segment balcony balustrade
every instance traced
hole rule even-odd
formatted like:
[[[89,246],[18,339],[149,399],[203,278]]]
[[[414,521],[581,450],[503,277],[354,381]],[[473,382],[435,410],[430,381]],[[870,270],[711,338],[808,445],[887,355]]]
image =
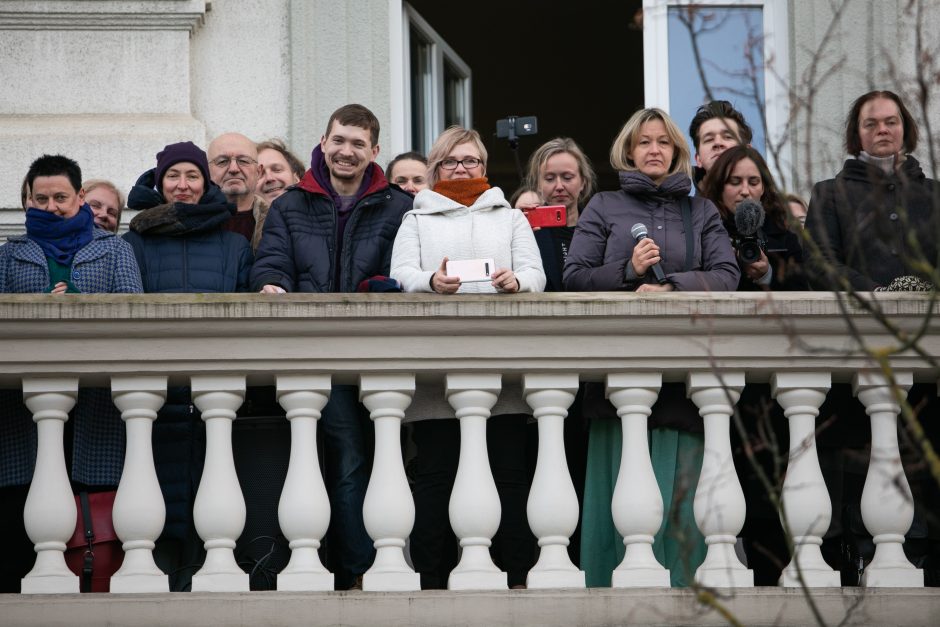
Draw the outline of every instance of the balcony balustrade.
[[[869,587],[923,587],[923,574],[905,558],[902,545],[914,511],[899,452],[897,393],[917,382],[936,383],[940,372],[929,361],[940,357],[939,307],[922,294],[879,296],[876,302],[892,325],[909,335],[926,328],[917,345],[887,358],[892,378],[863,350],[899,344],[872,314],[831,294],[571,294],[455,297],[407,295],[150,295],[2,296],[0,304],[0,387],[21,389],[38,428],[38,456],[24,515],[37,554],[36,567],[22,580],[22,593],[75,593],[79,584],[62,557],[77,518],[63,455],[63,428],[80,386],[109,387],[126,424],[127,456],[112,516],[125,552],[124,564],[111,580],[111,594],[168,591],[167,576],[156,567],[151,553],[166,517],[151,452],[151,429],[169,385],[189,385],[207,428],[205,467],[195,504],[195,524],[209,554],[193,581],[193,592],[247,592],[248,578],[233,559],[233,549],[245,523],[245,504],[234,468],[231,427],[248,385],[272,385],[291,425],[290,465],[278,509],[279,523],[293,554],[277,580],[279,591],[332,591],[333,579],[316,554],[329,522],[330,508],[317,460],[316,425],[333,384],[357,384],[375,428],[375,459],[364,507],[365,525],[377,548],[375,563],[363,578],[366,591],[417,591],[420,583],[404,552],[416,514],[403,467],[400,434],[416,390],[426,386],[448,401],[461,425],[461,450],[449,515],[463,553],[448,582],[452,590],[505,590],[506,579],[489,558],[489,542],[500,521],[500,505],[487,460],[485,430],[491,409],[508,382],[519,386],[539,427],[538,461],[527,508],[541,553],[527,580],[530,588],[584,588],[584,574],[569,560],[566,547],[578,521],[578,503],[565,461],[563,423],[581,381],[602,381],[623,425],[622,461],[610,508],[627,551],[612,577],[613,588],[669,586],[669,572],[654,558],[651,547],[665,510],[647,450],[646,421],[662,383],[680,381],[700,411],[705,427],[704,462],[695,495],[694,517],[708,544],[707,558],[695,575],[699,584],[720,588],[753,587],[753,575],[733,551],[748,508],[731,459],[731,416],[741,390],[748,384],[768,382],[790,425],[790,452],[782,498],[795,550],[780,582],[782,586],[838,587],[839,575],[821,558],[820,547],[832,510],[814,444],[814,420],[833,382],[851,383],[872,421],[871,459],[861,507],[863,519],[878,548],[860,583]]]

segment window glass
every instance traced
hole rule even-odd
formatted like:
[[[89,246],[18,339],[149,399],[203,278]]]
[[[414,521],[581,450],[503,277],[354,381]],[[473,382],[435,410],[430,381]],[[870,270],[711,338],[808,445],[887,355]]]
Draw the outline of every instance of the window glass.
[[[759,7],[726,7],[703,5],[669,6],[668,15],[669,96],[670,115],[686,132],[696,109],[707,100],[703,79],[707,82],[713,98],[728,100],[742,113],[754,132],[753,147],[766,157],[764,124],[761,118],[765,106],[764,73],[763,9]],[[692,141],[688,138],[690,150],[694,153]]]
[[[423,149],[429,142],[427,131],[429,124],[427,118],[431,109],[431,93],[432,77],[431,64],[432,45],[412,26],[410,32],[411,100],[411,142],[413,147]]]

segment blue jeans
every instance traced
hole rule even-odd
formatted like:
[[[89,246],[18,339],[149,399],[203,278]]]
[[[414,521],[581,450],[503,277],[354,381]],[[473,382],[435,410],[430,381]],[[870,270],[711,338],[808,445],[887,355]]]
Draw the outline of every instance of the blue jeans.
[[[357,576],[362,574],[373,564],[375,553],[372,540],[365,529],[363,519],[363,504],[371,470],[374,434],[367,410],[358,402],[358,387],[353,385],[333,385],[330,399],[322,412],[321,423],[326,474],[325,480],[332,511],[329,533],[330,558],[338,589],[347,589]]]

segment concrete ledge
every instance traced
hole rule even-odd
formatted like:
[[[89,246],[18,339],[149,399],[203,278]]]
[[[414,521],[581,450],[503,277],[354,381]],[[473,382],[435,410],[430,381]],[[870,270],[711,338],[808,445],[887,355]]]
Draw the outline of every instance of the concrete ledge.
[[[384,627],[436,625],[485,625],[489,627],[528,625],[568,627],[635,624],[652,625],[728,625],[730,616],[744,625],[816,625],[805,592],[799,589],[759,588],[726,592],[715,597],[722,610],[699,603],[693,591],[644,589],[626,591],[603,588],[578,591],[564,590],[487,592],[349,593],[309,593],[263,592],[234,594],[182,593],[143,595],[114,595],[98,594],[41,596],[0,595],[0,622],[11,625],[44,627],[96,625],[169,625],[203,627],[272,625],[380,625]],[[871,590],[848,588],[815,590],[810,594],[824,622],[831,625],[935,625],[940,612],[940,589]]]

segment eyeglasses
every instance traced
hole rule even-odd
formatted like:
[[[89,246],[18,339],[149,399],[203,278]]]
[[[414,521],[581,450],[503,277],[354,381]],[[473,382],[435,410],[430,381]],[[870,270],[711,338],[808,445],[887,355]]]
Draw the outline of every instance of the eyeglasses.
[[[256,159],[246,156],[238,156],[233,158],[226,156],[221,156],[210,162],[215,166],[221,168],[228,168],[232,161],[234,160],[239,169],[248,167],[257,163]]]
[[[459,165],[463,165],[464,168],[469,170],[477,167],[482,164],[482,160],[472,157],[468,157],[461,160],[457,160],[452,158],[445,159],[440,162],[440,167],[449,170],[455,170]]]

